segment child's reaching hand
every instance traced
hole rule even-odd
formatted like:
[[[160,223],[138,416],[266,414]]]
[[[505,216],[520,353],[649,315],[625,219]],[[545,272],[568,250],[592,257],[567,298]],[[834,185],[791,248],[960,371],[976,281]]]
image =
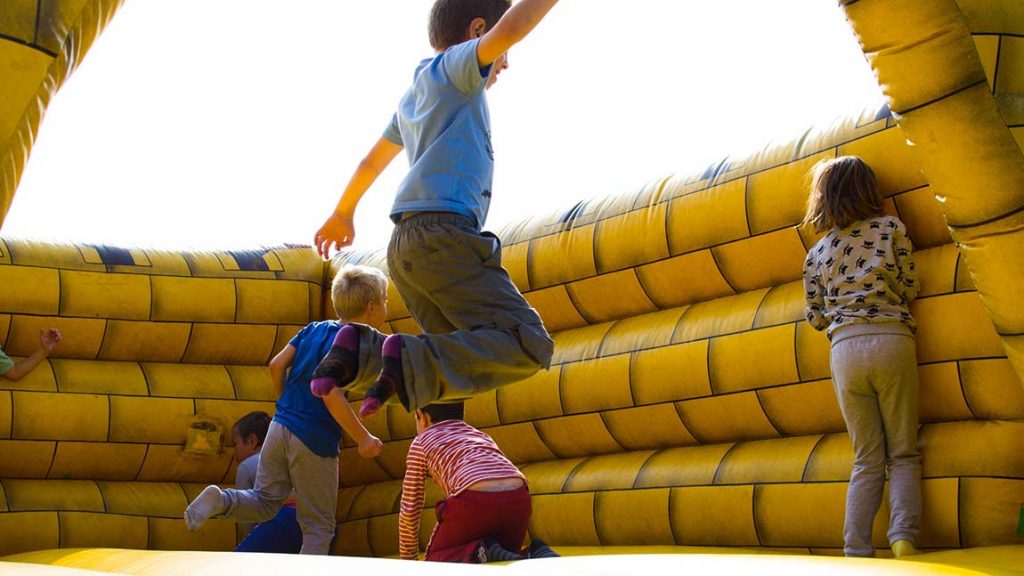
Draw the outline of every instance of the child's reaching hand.
[[[40,346],[45,350],[47,354],[51,353],[62,340],[62,336],[58,329],[52,328],[44,330],[40,330]]]
[[[358,445],[358,452],[361,457],[368,458],[376,457],[381,452],[383,444],[381,440],[375,436],[368,433]]]
[[[331,250],[339,250],[352,244],[355,235],[353,215],[344,215],[334,212],[325,222],[317,232],[314,239],[314,244],[319,255],[325,259],[329,257]]]

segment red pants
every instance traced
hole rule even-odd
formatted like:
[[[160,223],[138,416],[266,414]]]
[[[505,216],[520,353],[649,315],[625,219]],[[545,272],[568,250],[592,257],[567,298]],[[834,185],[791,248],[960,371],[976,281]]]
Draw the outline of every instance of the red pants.
[[[532,510],[530,494],[525,486],[514,490],[498,492],[465,491],[457,496],[440,501],[436,505],[437,522],[430,539],[425,555],[426,561],[470,563],[477,563],[476,550],[482,538],[492,537],[510,551],[519,552],[523,546]]]

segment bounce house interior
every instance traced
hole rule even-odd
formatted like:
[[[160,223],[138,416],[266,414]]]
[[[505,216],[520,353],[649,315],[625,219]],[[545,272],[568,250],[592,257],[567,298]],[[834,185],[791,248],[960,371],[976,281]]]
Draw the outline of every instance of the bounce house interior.
[[[255,408],[274,412],[275,394],[267,362],[304,324],[333,316],[329,280],[347,262],[386,268],[384,251],[345,250],[326,263],[309,246],[220,252],[180,251],[0,239],[0,346],[15,359],[35,350],[40,329],[53,326],[70,335],[58,353],[21,382],[0,381],[0,574],[262,574],[376,570],[421,574],[523,570],[552,574],[729,573],[1024,574],[1024,544],[1020,531],[1024,487],[1024,5],[1019,0],[839,0],[889,103],[743,158],[729,158],[698,173],[673,174],[624,194],[562,206],[496,231],[504,242],[504,266],[556,340],[551,370],[467,401],[467,421],[491,435],[529,480],[534,510],[529,529],[564,557],[498,566],[455,566],[397,561],[397,517],[405,455],[416,432],[413,417],[395,403],[366,426],[386,443],[379,457],[363,460],[347,437],[341,449],[337,539],[331,557],[231,554],[239,538],[235,523],[216,519],[190,533],[181,512],[206,484],[233,482],[230,424]],[[902,218],[914,240],[922,294],[910,307],[917,322],[924,510],[917,557],[887,559],[885,504],[873,529],[880,559],[842,559],[844,506],[853,453],[830,379],[828,339],[804,321],[803,259],[820,236],[803,224],[809,170],[819,159],[857,154],[875,169],[887,212]],[[0,6],[0,218],[7,214],[48,104],[124,0],[5,0]],[[415,333],[420,330],[391,288],[388,330]],[[429,536],[439,491],[429,486],[420,544]]]

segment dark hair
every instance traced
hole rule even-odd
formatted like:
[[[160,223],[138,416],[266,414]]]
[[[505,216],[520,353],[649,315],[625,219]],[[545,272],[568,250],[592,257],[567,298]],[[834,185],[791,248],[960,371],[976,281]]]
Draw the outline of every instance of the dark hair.
[[[868,165],[857,156],[843,156],[833,159],[819,162],[811,169],[812,181],[807,210],[804,220],[805,224],[812,224],[816,232],[822,232],[834,228],[844,228],[859,220],[883,214],[883,201],[878,191],[875,174]]]
[[[241,418],[234,424],[233,428],[243,440],[247,439],[250,434],[256,434],[258,443],[261,447],[267,435],[268,428],[272,419],[265,411],[254,411],[247,414]]]
[[[439,51],[461,43],[466,40],[466,32],[471,22],[476,18],[484,18],[487,30],[494,26],[497,22],[511,6],[510,0],[436,0],[430,13],[429,28],[429,36],[431,47]]]
[[[432,423],[437,423],[446,420],[464,420],[464,402],[454,402],[452,403],[437,403],[428,405],[421,408],[422,411],[430,417]]]

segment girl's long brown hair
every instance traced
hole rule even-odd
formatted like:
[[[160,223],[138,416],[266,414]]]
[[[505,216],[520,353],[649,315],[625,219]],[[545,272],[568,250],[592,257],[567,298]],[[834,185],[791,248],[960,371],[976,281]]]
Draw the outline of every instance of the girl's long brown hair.
[[[883,201],[878,191],[875,174],[869,166],[856,156],[843,156],[834,159],[824,160],[815,165],[811,171],[812,178],[807,210],[803,223],[812,224],[816,232],[822,232],[834,228],[844,228],[859,220],[883,214]]]

